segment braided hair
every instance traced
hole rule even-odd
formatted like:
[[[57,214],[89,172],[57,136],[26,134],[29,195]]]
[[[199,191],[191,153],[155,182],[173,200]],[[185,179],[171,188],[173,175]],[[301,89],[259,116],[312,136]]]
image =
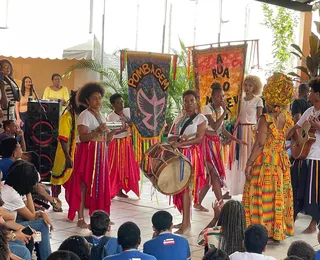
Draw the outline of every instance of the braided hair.
[[[8,233],[9,233],[7,228],[2,224],[0,224],[0,256],[0,260],[7,260],[9,255],[8,238]]]
[[[244,252],[245,250],[244,245],[243,247],[244,236],[246,228],[245,217],[244,209],[240,201],[230,200],[223,206],[219,219],[218,225],[221,226],[221,234],[219,244],[219,248],[226,252],[229,255],[237,251],[240,252]]]

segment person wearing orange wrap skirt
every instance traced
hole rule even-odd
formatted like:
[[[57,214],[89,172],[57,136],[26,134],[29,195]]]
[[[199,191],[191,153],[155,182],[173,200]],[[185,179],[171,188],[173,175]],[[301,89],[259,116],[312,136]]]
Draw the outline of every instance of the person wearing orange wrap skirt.
[[[244,206],[247,226],[254,224],[261,224],[265,226],[268,231],[268,237],[275,242],[278,243],[283,240],[288,236],[294,236],[294,220],[293,195],[290,174],[290,163],[285,144],[288,131],[293,127],[293,121],[290,113],[286,109],[292,100],[293,94],[293,81],[282,73],[274,73],[267,81],[263,91],[263,97],[266,102],[267,113],[262,115],[259,119],[254,144],[248,159],[245,170],[246,180],[244,187],[242,202]]]
[[[174,121],[168,136],[168,141],[172,142],[172,146],[177,148],[191,161],[193,172],[193,177],[188,188],[173,196],[173,201],[178,210],[183,214],[182,224],[173,226],[179,230],[175,233],[184,234],[191,228],[191,218],[190,214],[191,202],[191,193],[192,193],[194,202],[197,203],[199,198],[198,195],[206,181],[205,176],[205,172],[203,156],[200,146],[207,124],[207,120],[204,115],[197,113],[198,107],[198,97],[196,92],[192,90],[188,90],[183,93],[183,99],[184,113],[177,116]]]
[[[120,132],[114,136],[108,147],[108,160],[110,168],[111,194],[111,198],[115,197],[116,195],[120,197],[127,198],[128,196],[123,193],[123,189],[127,194],[131,189],[139,198],[139,191],[140,169],[138,164],[135,159],[134,154],[131,135],[127,129],[122,132]],[[121,122],[125,124],[131,124],[130,115],[130,108],[123,108],[123,100],[121,94],[115,93],[110,98],[110,102],[115,110],[109,114],[106,121],[113,122]]]
[[[111,198],[110,193],[110,180],[109,176],[107,150],[108,152],[108,142],[118,130],[109,130],[106,124],[106,120],[99,111],[102,105],[102,98],[104,95],[104,88],[97,83],[88,83],[79,90],[79,102],[88,104],[88,108],[81,113],[78,118],[78,130],[80,142],[77,148],[74,169],[73,173],[70,180],[70,184],[68,193],[71,195],[68,199],[69,208],[68,219],[73,220],[78,210],[78,221],[77,225],[81,228],[88,228],[84,218],[84,208],[85,204],[89,206],[89,216],[96,210],[104,210],[110,215]]]

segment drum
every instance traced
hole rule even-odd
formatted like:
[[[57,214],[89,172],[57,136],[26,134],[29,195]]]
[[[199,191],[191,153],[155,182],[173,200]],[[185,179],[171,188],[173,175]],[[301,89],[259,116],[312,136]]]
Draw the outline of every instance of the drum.
[[[174,195],[179,193],[185,189],[189,183],[191,179],[192,175],[192,167],[189,161],[178,149],[174,149],[170,144],[166,143],[159,143],[150,147],[146,152],[141,162],[140,166],[145,175],[151,182],[158,191],[166,195]]]

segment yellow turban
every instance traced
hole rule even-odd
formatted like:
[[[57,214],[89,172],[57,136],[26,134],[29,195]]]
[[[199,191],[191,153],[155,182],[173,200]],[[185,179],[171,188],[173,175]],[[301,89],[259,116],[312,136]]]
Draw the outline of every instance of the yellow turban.
[[[267,83],[264,87],[262,96],[268,105],[273,106],[279,106],[280,108],[284,108],[288,106],[292,101],[293,96],[294,94],[293,83],[292,79],[283,74],[284,73],[275,72],[272,76],[268,78]]]

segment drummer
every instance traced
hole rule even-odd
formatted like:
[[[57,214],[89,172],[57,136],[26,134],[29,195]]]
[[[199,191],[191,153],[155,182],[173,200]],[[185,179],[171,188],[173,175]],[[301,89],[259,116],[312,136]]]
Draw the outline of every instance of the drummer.
[[[200,147],[207,125],[207,121],[206,117],[198,112],[199,105],[198,100],[198,96],[196,92],[192,90],[188,90],[183,93],[183,112],[176,117],[174,121],[168,136],[169,142],[173,142],[173,146],[179,149],[190,161],[192,165],[194,175],[190,184],[187,188],[178,194],[173,196],[173,201],[178,210],[182,213],[183,218],[182,223],[174,226],[174,228],[178,228],[177,234],[183,234],[189,231],[191,227],[190,215],[191,207],[191,194],[193,197],[194,203],[197,204],[199,199],[198,194],[206,182],[205,175],[205,171],[202,151],[201,151]]]

